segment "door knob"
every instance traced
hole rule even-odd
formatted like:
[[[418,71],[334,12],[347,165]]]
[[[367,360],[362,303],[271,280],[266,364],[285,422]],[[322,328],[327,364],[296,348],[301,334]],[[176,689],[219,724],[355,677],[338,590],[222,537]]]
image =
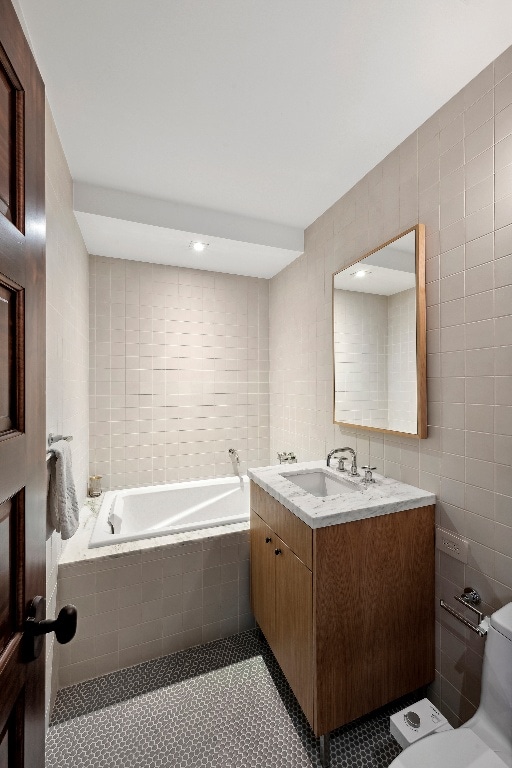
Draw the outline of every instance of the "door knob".
[[[37,596],[31,602],[28,609],[28,616],[25,622],[24,627],[26,642],[26,654],[28,660],[36,660],[41,653],[44,641],[44,635],[54,631],[58,642],[64,644],[70,642],[76,634],[77,622],[77,611],[75,606],[67,605],[62,608],[56,620],[45,619],[46,600],[41,596]]]

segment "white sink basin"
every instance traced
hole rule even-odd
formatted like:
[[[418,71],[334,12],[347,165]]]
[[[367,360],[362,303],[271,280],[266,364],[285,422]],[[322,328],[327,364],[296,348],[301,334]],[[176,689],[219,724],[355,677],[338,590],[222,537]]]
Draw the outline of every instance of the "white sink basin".
[[[357,492],[358,489],[356,485],[342,478],[338,478],[325,471],[320,469],[311,471],[295,472],[284,472],[280,474],[287,479],[312,495],[319,497],[324,497]]]

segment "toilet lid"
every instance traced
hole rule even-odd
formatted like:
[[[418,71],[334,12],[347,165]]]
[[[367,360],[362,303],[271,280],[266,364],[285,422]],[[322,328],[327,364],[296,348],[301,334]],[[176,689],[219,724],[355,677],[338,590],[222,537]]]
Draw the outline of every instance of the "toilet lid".
[[[507,764],[479,737],[469,728],[460,728],[455,730],[434,734],[419,741],[408,748],[392,762],[389,768],[507,768]]]

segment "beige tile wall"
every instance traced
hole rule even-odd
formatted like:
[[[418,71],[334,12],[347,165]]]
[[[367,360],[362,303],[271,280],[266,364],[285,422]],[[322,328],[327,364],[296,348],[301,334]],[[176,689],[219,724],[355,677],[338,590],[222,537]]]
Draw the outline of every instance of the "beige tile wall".
[[[90,269],[91,353],[90,359],[91,425],[91,470],[103,476],[103,488],[111,489],[228,475],[233,474],[227,451],[231,447],[238,449],[243,472],[247,466],[269,464],[268,348],[268,280],[91,256]]]
[[[79,500],[83,502],[87,489],[89,424],[88,403],[88,326],[89,322],[88,299],[88,257],[79,228],[74,217],[72,203],[72,182],[50,109],[46,104],[46,218],[47,240],[46,246],[47,306],[46,311],[47,333],[46,418],[47,432],[73,435],[72,449],[74,474]],[[49,532],[46,544],[47,600],[47,615],[53,618],[56,603],[57,567],[63,544],[59,534]],[[53,633],[47,640],[46,714],[48,718],[52,696],[56,694],[55,673],[57,665],[52,662],[55,648]]]
[[[59,605],[71,601],[77,606],[80,618],[75,640],[60,650],[59,685],[63,687],[174,652],[246,630],[254,625],[249,598],[249,539],[246,531],[225,533],[200,540],[61,565],[59,571]]]
[[[271,453],[284,448],[296,451],[299,460],[317,458],[343,443],[357,447],[360,465],[370,461],[386,474],[437,493],[437,522],[469,538],[471,552],[466,566],[445,555],[436,555],[437,597],[450,598],[468,584],[481,592],[486,612],[512,599],[512,47],[464,88],[306,230],[306,253],[272,280],[270,288],[270,397]],[[426,223],[428,359],[428,440],[394,439],[332,425],[331,273],[420,221]],[[437,621],[436,681],[431,695],[454,722],[467,719],[478,703],[483,643],[444,613]]]

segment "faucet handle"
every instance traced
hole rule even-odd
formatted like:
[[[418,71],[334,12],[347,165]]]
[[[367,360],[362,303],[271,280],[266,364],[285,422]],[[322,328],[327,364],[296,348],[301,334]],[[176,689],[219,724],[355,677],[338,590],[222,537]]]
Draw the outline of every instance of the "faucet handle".
[[[375,481],[372,476],[372,472],[376,470],[378,468],[374,466],[363,465],[365,466],[361,466],[361,469],[365,470],[365,473],[363,482],[367,483],[374,482],[376,482]]]
[[[342,456],[338,458],[338,465],[337,470],[341,472],[345,472],[347,471],[344,465],[344,462],[348,459],[344,456]]]
[[[277,452],[278,459],[280,464],[286,463],[290,464],[293,463],[297,463],[296,456],[294,452]]]

